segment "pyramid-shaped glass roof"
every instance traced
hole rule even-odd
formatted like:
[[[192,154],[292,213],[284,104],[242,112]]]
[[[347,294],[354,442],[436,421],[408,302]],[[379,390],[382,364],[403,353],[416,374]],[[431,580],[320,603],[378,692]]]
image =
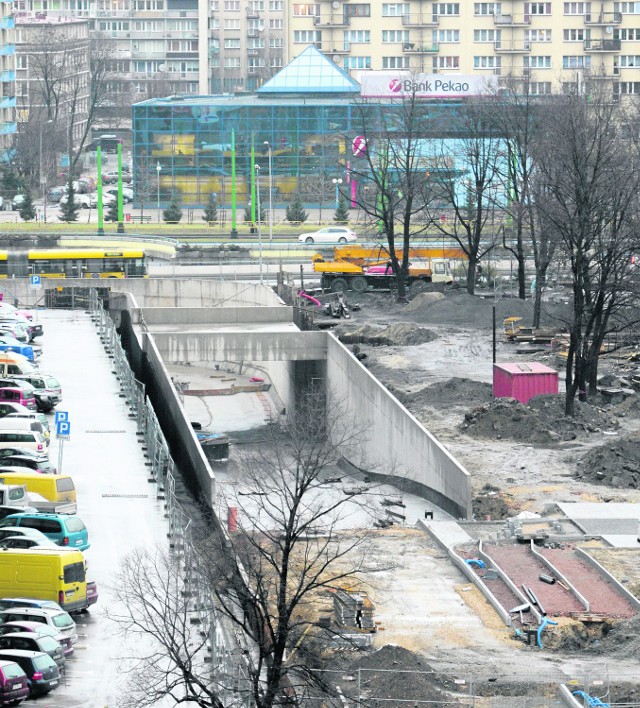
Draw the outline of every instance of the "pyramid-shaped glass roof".
[[[360,93],[360,85],[315,47],[311,45],[295,58],[284,68],[257,90],[257,94],[324,94],[328,93],[337,94],[349,94]]]

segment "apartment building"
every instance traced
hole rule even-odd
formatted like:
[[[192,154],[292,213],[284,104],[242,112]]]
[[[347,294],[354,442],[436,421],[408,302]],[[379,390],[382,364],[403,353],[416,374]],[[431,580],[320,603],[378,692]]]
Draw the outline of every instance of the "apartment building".
[[[12,6],[11,2],[0,1],[0,154],[12,146],[13,136],[17,129],[15,113],[15,24],[12,12]]]
[[[423,0],[404,2],[326,0],[318,3],[292,3],[288,5],[287,55],[289,60],[312,44],[357,79],[364,70],[405,70],[428,74],[497,75],[502,82],[508,77],[526,78],[533,93],[542,94],[579,90],[585,78],[602,80],[613,95],[640,93],[640,2],[528,2],[521,0],[504,0],[500,2],[434,2]]]

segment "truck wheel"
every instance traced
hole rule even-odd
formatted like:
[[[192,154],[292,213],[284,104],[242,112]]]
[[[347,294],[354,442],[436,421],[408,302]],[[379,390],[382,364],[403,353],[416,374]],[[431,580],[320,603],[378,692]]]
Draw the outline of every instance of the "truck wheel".
[[[353,291],[361,293],[367,290],[368,284],[366,278],[362,276],[357,276],[350,279],[350,285]]]
[[[347,283],[345,279],[341,278],[337,278],[331,282],[331,288],[330,288],[332,292],[347,292]]]

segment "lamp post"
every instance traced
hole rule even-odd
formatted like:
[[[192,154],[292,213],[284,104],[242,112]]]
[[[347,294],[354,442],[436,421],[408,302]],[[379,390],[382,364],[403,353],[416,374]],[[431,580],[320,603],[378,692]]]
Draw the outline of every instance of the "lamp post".
[[[335,208],[338,209],[339,207],[339,185],[341,185],[343,181],[341,178],[333,178],[332,181],[335,187]]]
[[[259,182],[259,175],[260,165],[256,164],[255,166],[256,178],[256,191],[257,213],[259,248],[259,262],[260,284],[263,285],[263,253],[261,217],[260,189]]]
[[[42,191],[43,207],[43,217],[45,223],[46,221],[46,176],[44,175],[43,164],[43,130],[44,126],[53,122],[51,119],[40,124],[39,143],[39,179]]]
[[[158,223],[160,223],[160,175],[162,168],[158,160],[156,167],[157,175],[157,210],[158,214],[157,219]]]
[[[273,232],[273,219],[272,196],[273,189],[272,168],[272,151],[270,143],[266,140],[263,145],[266,145],[268,149],[268,157],[269,179],[269,239],[270,243],[272,242]]]

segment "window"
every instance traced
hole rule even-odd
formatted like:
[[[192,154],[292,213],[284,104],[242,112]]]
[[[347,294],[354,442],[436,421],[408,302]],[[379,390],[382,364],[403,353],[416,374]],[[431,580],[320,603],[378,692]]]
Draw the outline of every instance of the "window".
[[[382,30],[382,43],[409,43],[410,32],[407,30]]]
[[[382,57],[382,69],[405,69],[409,68],[409,57]]]
[[[459,16],[459,3],[433,3],[432,6],[432,14],[435,16],[441,15],[444,16]]]
[[[552,33],[550,29],[538,29],[534,30],[530,29],[525,31],[525,40],[530,43],[535,42],[551,42]]]
[[[499,69],[501,66],[501,57],[487,56],[474,56],[474,69]]]
[[[260,12],[264,11],[265,7],[264,0],[252,0],[249,4],[249,8],[252,13]]]
[[[459,30],[439,30],[437,33],[437,43],[459,43]]]
[[[283,0],[270,0],[269,3],[269,10],[272,11],[282,11],[283,9]]]
[[[302,16],[320,16],[320,4],[293,4],[293,16],[299,17]]]
[[[314,30],[295,30],[294,33],[294,43],[299,44],[313,44],[317,42],[320,43],[322,40],[322,32]]]
[[[253,18],[248,20],[247,27],[249,31],[258,32],[263,31],[264,27],[264,21],[259,18]]]
[[[283,19],[270,19],[269,22],[269,28],[273,30],[282,30],[283,28]]]
[[[283,39],[281,38],[270,38],[269,41],[269,49],[283,48]]]
[[[563,42],[582,42],[588,38],[588,30],[582,29],[565,29],[563,32]]]
[[[164,0],[134,0],[134,11],[160,11],[164,10]]]
[[[551,69],[551,56],[524,56],[523,59],[523,67],[531,69]]]
[[[71,517],[65,521],[66,526],[68,532],[73,533],[77,533],[85,530],[85,526],[83,522],[78,518]]]
[[[367,56],[360,56],[358,57],[345,57],[343,67],[346,72],[352,69],[371,69],[371,57]]]
[[[240,10],[240,0],[224,0],[224,11],[239,12]]]
[[[240,69],[241,65],[241,61],[239,57],[225,57],[224,66],[227,69]]]
[[[410,3],[383,3],[382,8],[382,17],[396,17],[400,16],[409,15],[410,11]]]
[[[640,14],[640,3],[632,2],[614,2],[614,12],[624,14]]]
[[[591,62],[591,56],[576,55],[578,56],[569,56],[565,55],[563,58],[563,69],[590,68]]]
[[[248,45],[248,49],[261,49],[265,48],[265,42],[264,38],[261,37],[257,38],[249,38]]]
[[[167,51],[172,52],[198,52],[198,40],[172,40],[168,42]]]
[[[525,17],[531,15],[551,15],[551,3],[537,2],[530,2],[525,4]]]
[[[224,42],[224,48],[232,50],[233,49],[240,49],[240,39],[238,38],[231,38],[229,39],[225,39]]]
[[[619,90],[620,94],[627,95],[636,95],[640,94],[640,82],[620,82],[619,86]]]
[[[492,29],[490,30],[474,30],[474,42],[481,43],[493,43],[500,40],[500,32]]]
[[[60,522],[52,519],[24,518],[22,520],[21,526],[38,530],[45,534],[48,533],[58,534],[62,531]]]
[[[56,480],[56,488],[58,492],[66,492],[75,490],[73,479],[69,477],[62,477],[57,479]]]
[[[358,4],[349,4],[344,6],[344,17],[371,17],[370,4],[364,4],[360,3]]]
[[[501,3],[474,3],[474,15],[478,16],[497,15],[501,15]]]
[[[64,583],[68,584],[76,582],[85,582],[85,568],[83,562],[79,562],[77,563],[73,563],[64,567]],[[54,624],[56,619],[54,618]]]
[[[564,15],[583,15],[591,13],[591,2],[564,2],[563,9]]]
[[[614,38],[623,41],[640,41],[640,27],[635,29],[619,29],[614,31]]]
[[[17,54],[15,58],[16,62],[16,68],[19,69],[27,69],[28,67],[28,55]]]
[[[240,25],[240,18],[234,19],[228,19],[228,18],[224,20],[224,30],[240,30],[241,26]]]
[[[275,56],[271,56],[269,62],[269,66],[272,68],[281,68],[283,65],[283,59],[282,55],[277,55]]]
[[[433,69],[459,69],[459,56],[438,56],[433,58]]]
[[[344,31],[343,36],[344,41],[345,45],[351,44],[370,43],[370,30],[350,30],[348,31]]]

